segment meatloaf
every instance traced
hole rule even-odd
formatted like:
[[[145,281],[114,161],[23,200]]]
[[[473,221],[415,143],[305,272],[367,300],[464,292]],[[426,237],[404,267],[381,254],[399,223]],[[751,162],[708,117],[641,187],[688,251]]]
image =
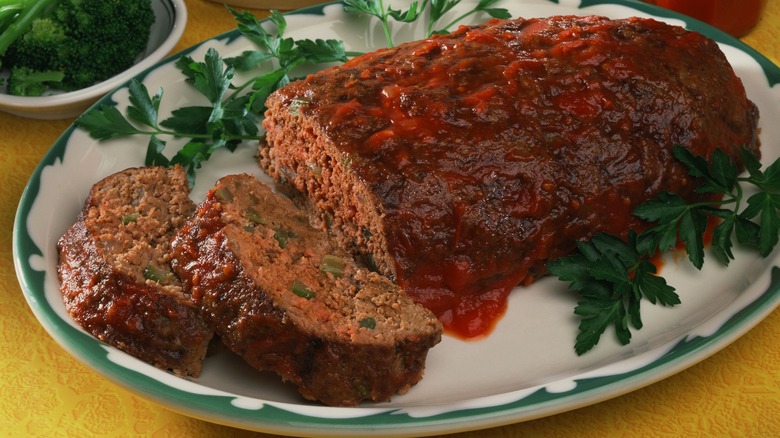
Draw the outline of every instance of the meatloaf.
[[[189,188],[184,170],[178,166],[173,168],[149,167],[128,169],[112,175],[94,185],[76,221],[59,240],[57,246],[59,255],[58,274],[67,311],[86,331],[101,340],[158,367],[180,375],[198,376],[213,332],[207,326],[170,267],[170,241],[174,233],[195,210],[195,204],[188,198]]]
[[[390,275],[418,302],[433,310],[449,330],[467,337],[486,333],[503,310],[508,292],[517,284],[527,284],[546,274],[545,263],[574,251],[576,242],[602,232],[625,236],[630,228],[640,231],[647,226],[632,215],[633,208],[664,190],[695,200],[697,183],[671,155],[676,144],[707,158],[719,147],[739,163],[738,148],[744,146],[758,155],[757,110],[717,44],[700,34],[650,19],[633,18],[614,20],[596,16],[558,16],[546,18],[500,20],[369,53],[287,85],[270,96],[265,120],[266,142],[259,149],[260,164],[279,183],[301,193],[325,225],[354,251],[365,251],[383,274]]]
[[[442,326],[430,311],[415,303],[387,278],[360,267],[344,252],[329,242],[324,233],[311,227],[305,213],[297,208],[290,199],[276,193],[251,175],[224,176],[209,192],[193,218],[175,237],[172,244],[173,266],[203,312],[205,319],[228,347],[257,369],[273,371],[296,386],[303,397],[336,406],[352,406],[363,400],[384,401],[397,393],[404,393],[422,377],[428,350],[440,341]]]

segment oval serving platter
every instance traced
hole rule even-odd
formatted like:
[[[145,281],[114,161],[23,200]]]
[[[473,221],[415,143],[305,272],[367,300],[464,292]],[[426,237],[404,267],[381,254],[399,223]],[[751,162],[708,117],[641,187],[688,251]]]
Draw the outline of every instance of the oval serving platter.
[[[269,433],[319,436],[440,434],[495,426],[550,415],[612,398],[668,377],[716,353],[761,321],[780,304],[780,275],[777,251],[764,260],[749,252],[739,253],[727,270],[709,261],[701,272],[672,258],[664,262],[663,275],[678,291],[683,303],[673,308],[643,307],[644,328],[635,333],[630,345],[621,347],[608,331],[594,350],[580,357],[572,350],[578,323],[572,312],[578,298],[562,283],[549,278],[512,292],[507,312],[489,337],[476,341],[464,341],[448,336],[429,353],[425,378],[405,395],[396,397],[390,402],[350,408],[327,407],[303,401],[292,388],[273,375],[252,370],[237,357],[225,352],[208,357],[201,377],[187,380],[161,371],[91,337],[69,318],[58,291],[56,241],[75,219],[92,184],[115,171],[143,164],[147,138],[131,138],[99,143],[72,125],[52,146],[34,172],[22,196],[16,215],[13,237],[14,265],[28,304],[44,328],[68,352],[100,374],[135,393],[181,413],[214,422]],[[780,125],[767,122],[780,119],[780,69],[762,55],[728,35],[702,23],[647,4],[630,1],[531,0],[522,2],[506,0],[496,6],[508,8],[513,15],[526,17],[568,14],[595,14],[618,18],[633,16],[651,17],[699,31],[718,41],[761,112],[763,163],[773,162],[780,154]],[[383,46],[384,36],[374,20],[345,13],[340,3],[331,3],[287,14],[287,36],[295,38],[335,38],[344,40],[348,50],[366,51]],[[197,102],[197,96],[174,66],[177,55],[161,62],[139,75],[149,90],[165,89],[160,112],[163,118],[176,106]],[[255,143],[231,153],[220,151],[199,171],[192,197],[197,203],[220,176],[245,171],[263,177],[254,161]],[[253,45],[235,30],[203,42],[181,53],[202,61],[207,48],[216,48],[223,57],[234,56]],[[124,85],[98,102],[124,109],[128,102],[128,90]],[[396,42],[422,37],[414,25],[395,26]],[[487,16],[474,16],[471,25],[485,20]],[[461,4],[450,13],[454,17],[465,8]],[[170,140],[168,150],[175,150],[175,142]],[[397,9],[407,4],[394,2]]]

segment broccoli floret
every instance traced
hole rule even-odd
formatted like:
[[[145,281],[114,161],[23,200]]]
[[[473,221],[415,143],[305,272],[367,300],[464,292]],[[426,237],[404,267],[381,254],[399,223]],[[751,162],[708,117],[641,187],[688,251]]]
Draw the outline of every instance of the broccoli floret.
[[[33,20],[30,29],[14,42],[7,51],[4,57],[4,64],[8,66],[23,67],[34,69],[61,69],[64,64],[60,53],[63,47],[68,47],[71,43],[71,38],[66,35],[66,31],[62,24],[56,22],[48,17]]]
[[[8,93],[13,95],[22,96],[40,96],[52,87],[58,87],[64,77],[64,73],[60,71],[46,71],[36,70],[26,67],[13,67],[8,82]]]
[[[144,52],[148,41],[150,28],[155,19],[150,0],[62,0],[52,18],[63,24],[75,44],[70,45],[64,53],[66,69],[65,85],[75,89],[85,87],[119,73],[133,65],[138,55]]]
[[[34,70],[63,71],[64,77],[59,88],[68,91],[87,87],[121,72],[134,64],[139,55],[143,53],[147,45],[151,26],[155,19],[150,0],[49,0],[55,2],[46,15],[35,18],[27,31],[10,46],[3,57],[4,66],[27,67]]]

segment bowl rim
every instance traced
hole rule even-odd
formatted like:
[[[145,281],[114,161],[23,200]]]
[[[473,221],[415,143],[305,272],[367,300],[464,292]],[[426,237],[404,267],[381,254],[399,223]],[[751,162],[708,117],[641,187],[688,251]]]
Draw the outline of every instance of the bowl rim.
[[[91,86],[77,90],[45,96],[17,96],[0,93],[0,104],[9,108],[0,108],[2,110],[36,109],[41,110],[45,107],[53,107],[69,105],[90,100],[96,100],[131,78],[136,76],[147,68],[159,61],[169,54],[182,37],[188,19],[186,6],[183,0],[157,0],[170,3],[173,13],[173,21],[170,32],[161,45],[138,62],[129,68],[113,76]]]

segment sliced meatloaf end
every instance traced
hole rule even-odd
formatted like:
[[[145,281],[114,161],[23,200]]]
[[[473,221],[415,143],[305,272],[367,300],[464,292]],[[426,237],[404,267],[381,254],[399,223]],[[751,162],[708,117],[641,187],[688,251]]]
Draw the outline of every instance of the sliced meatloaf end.
[[[757,125],[759,114],[716,42],[684,28],[645,18],[610,19],[596,16],[557,16],[544,18],[497,20],[366,54],[282,87],[266,99],[265,142],[259,149],[259,163],[278,183],[304,195],[322,223],[357,252],[368,251],[382,273],[392,276],[405,292],[437,314],[448,328],[466,337],[487,334],[503,311],[510,289],[546,275],[545,264],[575,251],[578,243],[600,232],[626,236],[631,229],[640,232],[649,225],[632,214],[636,207],[664,190],[694,201],[709,195],[695,192],[699,183],[673,155],[676,144],[708,159],[718,147],[740,164],[739,149],[743,146],[760,156]]]
[[[312,227],[303,211],[299,210],[290,199],[276,193],[253,176],[243,174],[224,177],[212,188],[191,221],[177,234],[172,244],[173,266],[203,311],[204,317],[228,347],[257,369],[273,371],[296,386],[304,398],[335,406],[353,406],[364,400],[387,401],[395,394],[405,392],[422,378],[428,350],[440,341],[442,329],[440,323],[430,311],[416,304],[388,279],[359,266],[326,238],[325,233]]]
[[[196,206],[188,197],[189,187],[183,168],[143,167],[128,169],[112,175],[94,185],[76,221],[59,240],[57,246],[59,255],[58,274],[66,309],[75,321],[93,336],[146,362],[179,375],[198,376],[213,332],[207,326],[170,267],[170,241],[174,233],[194,211]]]

